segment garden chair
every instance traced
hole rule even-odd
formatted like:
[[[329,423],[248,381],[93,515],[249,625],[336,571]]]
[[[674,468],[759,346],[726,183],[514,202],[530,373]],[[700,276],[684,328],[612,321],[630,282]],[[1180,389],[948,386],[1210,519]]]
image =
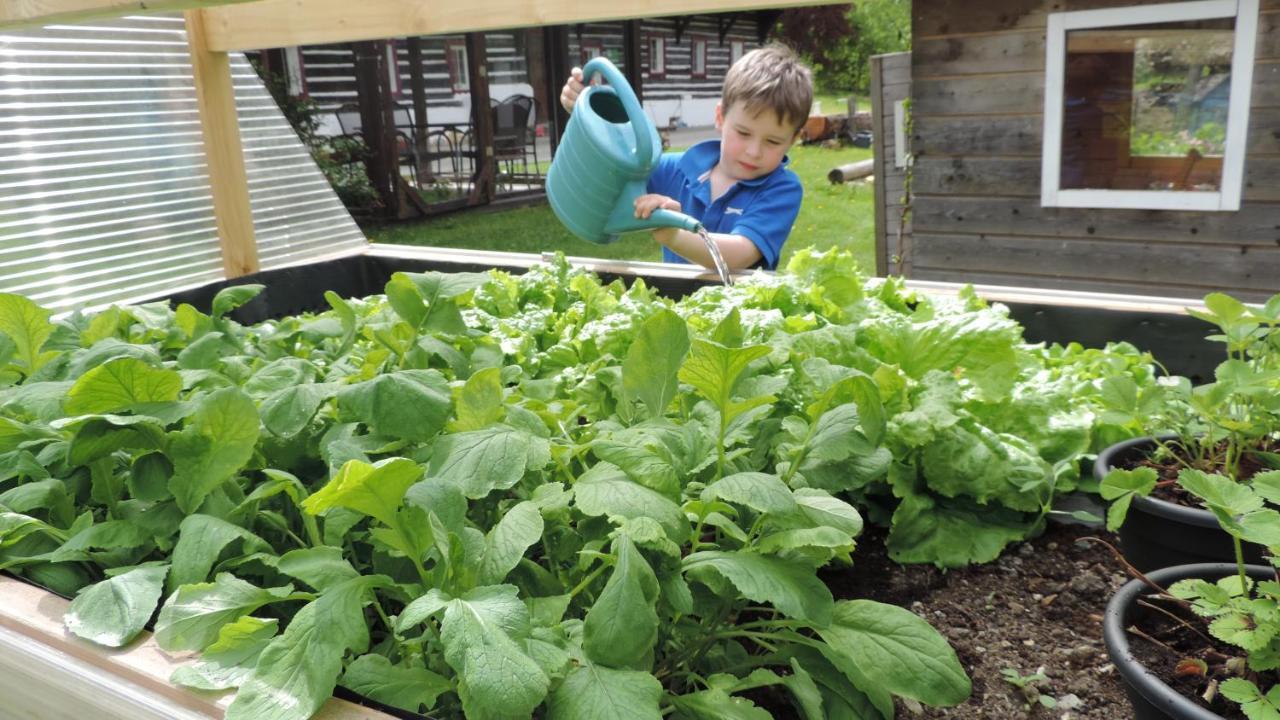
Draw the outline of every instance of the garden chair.
[[[534,98],[524,95],[512,95],[500,102],[493,103],[492,108],[494,127],[494,159],[500,169],[497,175],[500,181],[504,176],[501,168],[505,167],[505,176],[510,187],[514,186],[517,175],[515,169],[517,162],[520,167],[519,177],[527,182],[531,175],[529,168],[529,158],[532,151],[535,174],[537,169],[536,141],[531,122],[535,108]]]

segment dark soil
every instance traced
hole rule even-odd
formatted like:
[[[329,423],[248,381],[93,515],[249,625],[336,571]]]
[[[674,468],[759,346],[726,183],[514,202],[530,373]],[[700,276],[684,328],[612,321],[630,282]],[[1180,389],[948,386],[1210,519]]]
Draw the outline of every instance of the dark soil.
[[[1180,470],[1188,465],[1207,473],[1229,475],[1223,461],[1226,455],[1226,442],[1216,447],[1206,462],[1196,461],[1176,442],[1169,445],[1179,459],[1167,458],[1159,460],[1147,457],[1136,458],[1122,464],[1127,470],[1139,467],[1150,467],[1158,473],[1159,480],[1152,497],[1186,507],[1204,509],[1204,504],[1175,483]],[[1238,477],[1242,480],[1249,480],[1256,474],[1270,469],[1253,454],[1247,453],[1239,460]],[[1254,450],[1274,454],[1280,449],[1280,442],[1270,439],[1264,439],[1261,445]]]
[[[899,717],[908,719],[1001,720],[1036,718],[1059,720],[1116,720],[1133,716],[1117,673],[1107,658],[1102,639],[1101,619],[1110,595],[1129,579],[1123,568],[1104,545],[1077,541],[1084,536],[1099,536],[1115,544],[1114,537],[1094,528],[1054,524],[1040,537],[1009,548],[996,562],[947,572],[924,565],[899,566],[887,557],[882,530],[869,529],[860,539],[852,570],[825,573],[823,577],[838,599],[865,598],[904,606],[926,619],[948,638],[973,682],[972,697],[964,704],[951,708],[917,708],[906,702]],[[1025,693],[1001,675],[1007,667],[1026,677],[1041,670],[1047,679]],[[1059,703],[1054,710],[1030,703],[1038,693],[1052,697]]]
[[[1221,695],[1215,695],[1212,702],[1207,703],[1202,699],[1206,688],[1213,682],[1220,682],[1233,675],[1225,667],[1230,658],[1244,657],[1240,650],[1208,637],[1205,621],[1175,603],[1155,598],[1144,598],[1144,602],[1149,602],[1182,618],[1184,622],[1180,623],[1158,612],[1150,612],[1139,618],[1136,626],[1147,638],[1130,636],[1131,648],[1135,658],[1167,684],[1198,704],[1229,720],[1246,720],[1237,704],[1224,701]],[[1180,660],[1197,659],[1205,662],[1206,674],[1178,672]],[[1273,684],[1275,678],[1269,678],[1260,682],[1264,689]],[[1196,628],[1201,634],[1189,630],[1188,626]]]

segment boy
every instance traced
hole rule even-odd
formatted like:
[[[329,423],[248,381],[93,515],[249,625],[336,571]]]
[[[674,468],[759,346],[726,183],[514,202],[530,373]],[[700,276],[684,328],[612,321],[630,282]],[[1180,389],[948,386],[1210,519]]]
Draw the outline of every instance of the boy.
[[[636,217],[647,218],[655,209],[664,208],[684,212],[701,221],[716,242],[727,265],[732,269],[759,267],[776,269],[783,245],[798,214],[803,190],[797,175],[787,168],[786,152],[798,138],[812,105],[811,73],[787,47],[773,45],[748,52],[728,70],[714,120],[721,139],[701,142],[682,153],[664,153],[648,181],[648,193],[635,201]],[[651,231],[655,240],[663,246],[664,261],[690,263],[715,268],[709,252],[699,235],[672,227]],[[561,103],[570,112],[584,87],[581,69],[575,67],[562,90]]]

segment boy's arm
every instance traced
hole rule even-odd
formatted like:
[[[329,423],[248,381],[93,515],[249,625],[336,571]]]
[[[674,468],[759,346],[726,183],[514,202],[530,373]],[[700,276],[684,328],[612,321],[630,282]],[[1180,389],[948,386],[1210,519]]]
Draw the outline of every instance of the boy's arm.
[[[654,240],[689,261],[709,269],[715,269],[715,264],[707,247],[700,235],[675,228],[664,228],[653,231]],[[757,264],[762,256],[756,245],[746,236],[723,233],[710,233],[710,237],[716,244],[727,267],[732,270],[747,269]]]

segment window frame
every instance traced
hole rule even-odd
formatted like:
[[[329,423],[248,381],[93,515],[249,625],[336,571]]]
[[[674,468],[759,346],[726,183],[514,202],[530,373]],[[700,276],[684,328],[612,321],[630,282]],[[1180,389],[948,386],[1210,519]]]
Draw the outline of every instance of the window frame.
[[[465,40],[452,39],[445,41],[445,57],[448,70],[451,89],[454,93],[470,91],[470,78],[468,69]],[[458,58],[454,56],[460,49],[463,63],[459,68]],[[466,83],[461,82],[464,75],[466,76]]]
[[[284,47],[287,84],[290,94],[299,97],[306,98],[310,97],[304,55],[301,47],[297,46]]]
[[[584,40],[579,47],[579,57],[581,65],[585,65],[592,57],[604,57],[608,58],[605,48],[604,42],[600,40]],[[596,50],[596,55],[591,56],[587,55],[589,50]]]
[[[1041,207],[1049,207],[1221,211],[1235,211],[1240,208],[1258,27],[1259,0],[1195,0],[1143,6],[1053,13],[1049,15],[1046,37],[1046,60],[1042,146]],[[1235,20],[1227,126],[1220,187],[1217,192],[1146,190],[1060,189],[1061,154],[1067,32],[1075,30],[1147,25],[1161,23],[1216,19],[1231,18]]]
[[[690,77],[693,79],[707,79],[709,76],[709,49],[710,41],[707,36],[697,35],[690,35],[691,44],[690,53]],[[699,52],[701,52],[702,64],[701,72],[697,70],[697,60]]]
[[[729,62],[730,66],[737,62],[746,52],[746,43],[742,40],[732,40],[730,43],[730,55]]]
[[[666,36],[651,33],[646,39],[649,53],[648,74],[649,79],[666,79]]]

